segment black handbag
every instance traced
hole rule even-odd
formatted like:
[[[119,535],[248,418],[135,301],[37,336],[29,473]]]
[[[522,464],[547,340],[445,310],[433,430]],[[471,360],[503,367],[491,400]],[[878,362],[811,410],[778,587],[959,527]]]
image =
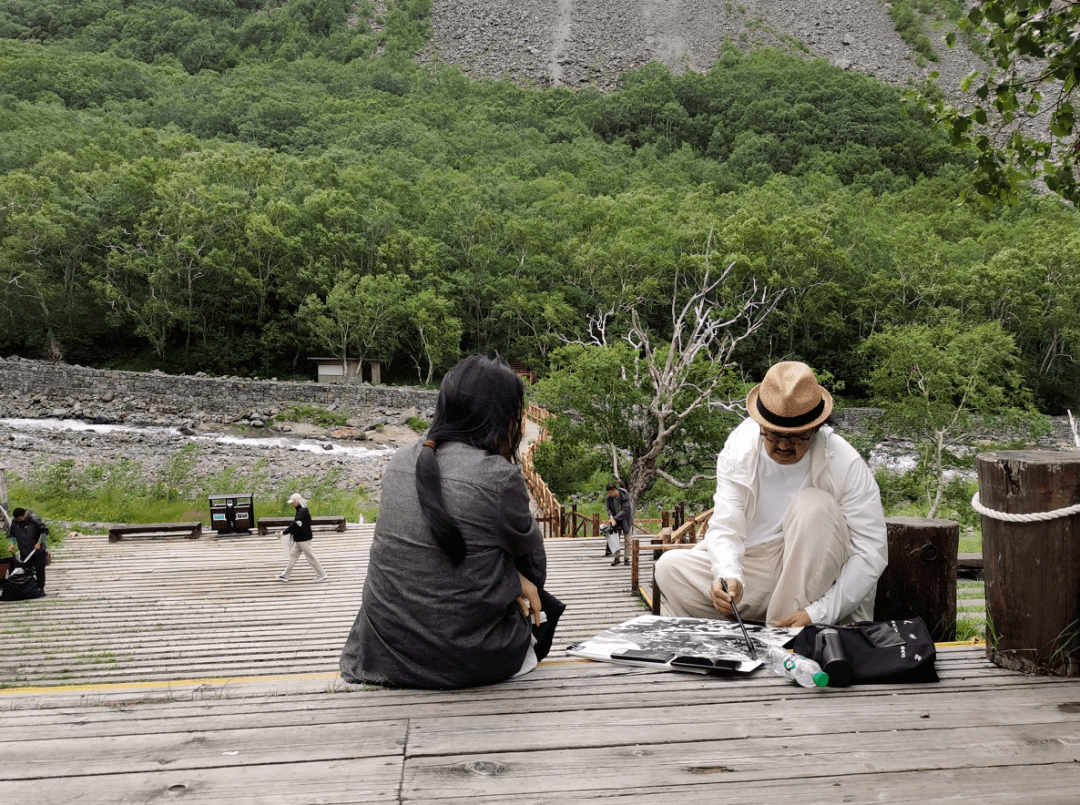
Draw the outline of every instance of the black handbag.
[[[828,673],[830,687],[843,687],[859,683],[915,683],[940,681],[935,668],[936,649],[925,623],[919,615],[910,618],[875,622],[862,622],[849,626],[810,625],[804,628],[794,640],[793,651],[814,660]]]

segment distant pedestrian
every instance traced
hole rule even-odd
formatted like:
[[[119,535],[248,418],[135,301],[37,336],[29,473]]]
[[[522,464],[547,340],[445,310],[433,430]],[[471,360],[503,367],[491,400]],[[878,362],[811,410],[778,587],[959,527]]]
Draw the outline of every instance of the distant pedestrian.
[[[311,515],[307,507],[307,503],[300,494],[293,494],[288,502],[295,507],[296,513],[295,519],[279,536],[290,535],[293,541],[286,570],[275,578],[283,582],[291,581],[289,577],[301,553],[304,555],[316,574],[314,581],[319,582],[325,581],[329,578],[312,551],[310,544],[312,539]]]
[[[34,568],[38,586],[44,594],[46,574],[46,541],[49,531],[48,527],[36,513],[24,508],[15,508],[12,512],[13,520],[9,528],[10,550],[13,555],[17,555],[20,562],[28,562],[28,567]]]
[[[628,491],[614,483],[607,484],[606,509],[609,515],[609,525],[617,530],[609,538],[609,549],[614,555],[613,566],[618,564],[620,551],[618,535],[622,534],[622,547],[621,551],[624,564],[628,564],[631,551],[631,535],[633,527],[633,512]]]

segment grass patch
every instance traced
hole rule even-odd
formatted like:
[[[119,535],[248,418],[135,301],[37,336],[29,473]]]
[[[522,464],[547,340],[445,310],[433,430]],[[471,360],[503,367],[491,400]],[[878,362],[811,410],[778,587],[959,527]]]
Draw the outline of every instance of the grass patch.
[[[976,639],[985,639],[985,621],[977,619],[958,619],[956,631],[956,641],[961,642]]]
[[[294,406],[272,417],[271,422],[287,421],[292,422],[305,422],[317,425],[321,427],[340,427],[345,425],[348,419],[346,414],[329,410],[315,405],[305,405],[303,406]]]
[[[202,448],[197,445],[188,445],[169,458],[156,476],[147,474],[140,463],[126,460],[102,461],[80,469],[71,458],[39,466],[26,480],[14,475],[9,478],[10,497],[43,517],[77,523],[144,523],[197,521],[210,525],[207,497],[211,494],[245,491],[254,494],[256,517],[293,514],[287,500],[292,493],[299,492],[307,498],[313,514],[341,514],[354,523],[362,514],[369,523],[377,516],[378,508],[370,499],[370,490],[349,480],[339,468],[320,476],[301,476],[274,485],[267,479],[265,458],[250,467],[227,466],[212,476],[199,477],[195,471]],[[50,549],[62,543],[64,530],[50,527]]]
[[[929,39],[924,32],[919,14],[908,0],[894,0],[888,12],[896,29],[907,44],[923,59],[934,62],[939,62],[939,57]]]
[[[958,582],[957,591],[957,598],[958,602],[964,600],[982,600],[985,596],[985,584],[981,581],[964,581]]]

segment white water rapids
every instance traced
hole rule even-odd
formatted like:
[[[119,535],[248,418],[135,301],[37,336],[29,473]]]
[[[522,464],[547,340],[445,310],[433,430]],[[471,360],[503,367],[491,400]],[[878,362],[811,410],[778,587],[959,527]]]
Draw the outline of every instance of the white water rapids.
[[[0,424],[32,439],[35,431],[65,432],[124,433],[154,435],[185,438],[194,443],[214,443],[226,445],[242,445],[246,447],[304,451],[321,455],[359,457],[389,456],[396,448],[388,447],[371,448],[321,439],[310,439],[280,436],[274,437],[241,437],[218,433],[195,434],[187,436],[175,428],[155,426],[131,426],[119,424],[94,424],[72,419],[0,419]]]

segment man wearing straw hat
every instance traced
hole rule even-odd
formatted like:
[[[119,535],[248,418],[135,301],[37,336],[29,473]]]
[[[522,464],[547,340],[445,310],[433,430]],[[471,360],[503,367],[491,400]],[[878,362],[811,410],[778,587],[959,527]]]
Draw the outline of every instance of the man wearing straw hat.
[[[731,432],[718,459],[714,509],[703,541],[690,550],[666,551],[654,570],[663,596],[665,614],[684,617],[732,618],[732,600],[743,618],[785,627],[872,620],[877,582],[887,563],[887,535],[879,490],[872,473],[856,450],[825,424],[832,411],[832,399],[806,364],[788,361],[775,364],[747,397],[748,418]]]

